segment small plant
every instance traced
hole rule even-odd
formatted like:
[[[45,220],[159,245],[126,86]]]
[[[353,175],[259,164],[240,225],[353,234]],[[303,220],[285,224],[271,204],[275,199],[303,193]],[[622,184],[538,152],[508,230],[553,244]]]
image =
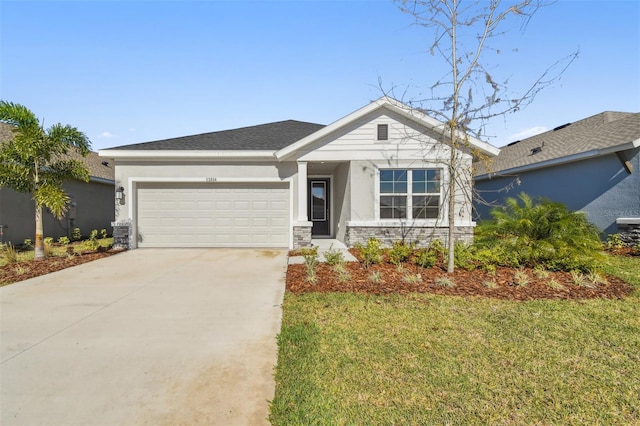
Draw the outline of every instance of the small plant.
[[[595,285],[602,284],[608,284],[608,281],[605,276],[597,271],[591,271],[587,276],[588,281]]]
[[[373,271],[369,276],[369,280],[374,283],[378,284],[378,283],[382,282],[382,276],[381,272],[377,271]]]
[[[315,247],[315,250],[309,250],[303,255],[304,259],[304,263],[306,268],[307,281],[312,284],[315,284],[317,280],[316,270],[315,269],[318,263],[317,247]]]
[[[405,269],[404,265],[401,263],[396,265],[396,271],[399,273],[403,273]]]
[[[515,271],[513,278],[513,285],[521,287],[525,287],[526,286],[530,283],[530,279],[529,277],[523,269],[519,269]]]
[[[484,286],[489,289],[495,289],[499,287],[495,280],[487,280],[483,282],[483,284]]]
[[[455,243],[454,259],[455,267],[469,270],[473,270],[476,266],[473,246],[465,244],[458,242]]]
[[[534,267],[533,272],[536,278],[541,279],[546,279],[549,277],[550,273],[543,267],[544,266],[538,265]]]
[[[69,244],[70,243],[70,239],[68,237],[64,236],[60,237],[59,237],[57,241],[59,244],[65,246]]]
[[[632,247],[632,252],[637,255],[640,255],[640,243]]]
[[[90,239],[84,242],[84,247],[88,250],[92,250],[90,251],[97,250],[100,246],[100,244],[98,240],[94,238],[95,239]]]
[[[106,228],[105,230],[104,228],[100,230],[100,238],[103,239],[107,238],[108,234]]]
[[[328,250],[324,252],[324,257],[328,265],[333,266],[341,264],[344,264],[345,261],[343,253],[340,250],[334,249],[333,250],[332,245]]]
[[[47,237],[45,238],[44,238],[43,242],[45,257],[49,257],[52,256],[52,248],[54,240],[52,237]]]
[[[586,277],[582,272],[575,270],[569,272],[572,278],[573,283],[578,286],[581,287],[592,288],[594,287],[593,283],[589,282]]]
[[[417,251],[414,257],[414,263],[419,266],[426,269],[431,268],[436,264],[437,260],[437,254],[434,250],[426,249],[422,249]]]
[[[17,275],[24,275],[28,270],[22,266],[20,265],[19,265],[15,267],[14,271],[16,274]]]
[[[91,231],[89,238],[91,240],[96,240],[98,236],[98,230],[95,229]]]
[[[416,284],[422,281],[422,277],[419,273],[417,274],[407,274],[403,276],[402,280],[407,283],[410,284]]]
[[[435,283],[439,286],[449,288],[453,288],[456,286],[454,281],[450,277],[444,276],[436,279]]]
[[[370,238],[365,246],[361,250],[361,255],[363,258],[363,266],[366,268],[374,264],[381,263],[383,259],[382,251],[381,246],[381,241],[375,238]]]
[[[389,262],[395,265],[399,265],[407,260],[411,254],[413,250],[412,246],[408,245],[403,241],[394,241],[391,248],[388,250],[388,254]]]
[[[552,278],[552,279],[546,282],[546,285],[551,288],[557,290],[562,290],[566,288],[555,279]]]
[[[72,233],[72,238],[71,236],[72,241],[77,241],[81,240],[82,236],[81,231],[79,227],[74,227]]]
[[[345,267],[343,262],[339,264],[335,264],[333,268],[334,270],[337,274],[338,281],[342,283],[349,281],[351,279],[351,275]]]
[[[307,256],[311,255],[316,256],[318,255],[318,249],[317,245],[312,247],[307,247],[301,248],[297,250],[299,255],[304,257]]]
[[[604,246],[608,249],[620,249],[626,247],[625,243],[622,239],[619,234],[610,234],[607,236],[607,240]]]
[[[18,260],[18,256],[17,252],[15,248],[11,242],[4,244],[0,244],[0,253],[7,263],[16,263]]]
[[[33,249],[33,244],[32,240],[27,238],[23,241],[23,245],[24,249],[29,250]]]

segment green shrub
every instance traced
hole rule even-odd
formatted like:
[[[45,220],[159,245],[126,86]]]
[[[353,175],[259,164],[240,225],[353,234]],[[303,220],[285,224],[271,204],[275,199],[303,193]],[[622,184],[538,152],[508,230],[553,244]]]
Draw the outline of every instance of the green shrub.
[[[369,276],[369,280],[374,283],[378,284],[378,283],[382,282],[382,276],[381,272],[377,271],[373,271]]]
[[[304,258],[304,262],[306,269],[307,281],[313,284],[315,284],[317,280],[316,270],[315,269],[318,262],[318,258],[317,247],[314,247],[314,249],[307,250],[303,256]]]
[[[24,249],[29,250],[33,249],[33,244],[32,240],[27,238],[23,241],[23,245]]]
[[[43,239],[44,252],[46,257],[50,257],[52,254],[52,247],[54,240],[52,237],[47,237]]]
[[[604,246],[608,249],[617,249],[624,248],[626,245],[624,241],[622,239],[619,234],[610,234],[607,236],[607,240]]]
[[[469,270],[475,269],[476,265],[476,260],[473,246],[465,244],[459,242],[455,242],[454,257],[454,263],[456,268],[461,268]]]
[[[100,244],[98,240],[94,238],[95,239],[90,239],[85,241],[83,244],[84,247],[88,250],[97,250],[100,246]]]
[[[72,238],[71,236],[72,241],[78,241],[82,239],[82,236],[81,231],[79,227],[75,227],[72,231]]]
[[[421,249],[416,251],[414,255],[414,263],[419,266],[423,268],[432,268],[436,263],[438,259],[437,253],[435,251],[428,249]]]
[[[332,246],[328,250],[324,252],[324,257],[328,265],[333,266],[346,263],[345,262],[345,261],[343,253],[339,250],[333,249]]]
[[[394,241],[391,248],[387,251],[389,262],[395,265],[399,265],[403,262],[407,261],[413,250],[413,246],[408,245],[403,241]]]
[[[108,236],[107,230],[103,228],[103,229],[100,230],[100,238],[103,239],[107,238]]]
[[[98,230],[94,229],[95,230],[92,230],[89,236],[89,239],[92,240],[96,240],[98,236]]]
[[[521,193],[517,198],[507,198],[505,206],[493,209],[491,214],[494,219],[480,223],[476,230],[475,243],[478,249],[501,250],[511,257],[505,266],[526,266],[533,267],[539,265],[551,270],[557,270],[590,272],[601,267],[605,259],[597,228],[586,220],[583,214],[569,211],[564,204],[544,199],[535,201],[525,193]]]
[[[375,238],[370,238],[365,246],[362,247],[360,252],[363,259],[363,262],[365,269],[374,264],[381,263],[383,259],[383,255],[381,245],[381,241]]]
[[[5,244],[0,244],[0,253],[7,263],[16,263],[18,260],[18,254],[15,248],[11,242],[9,242]]]
[[[68,245],[70,243],[70,239],[68,237],[64,236],[61,237],[60,236],[57,242],[62,245]]]

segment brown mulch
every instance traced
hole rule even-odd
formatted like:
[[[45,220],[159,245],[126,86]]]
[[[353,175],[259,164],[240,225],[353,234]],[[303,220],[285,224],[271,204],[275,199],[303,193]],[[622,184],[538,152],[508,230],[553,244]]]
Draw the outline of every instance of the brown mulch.
[[[1,286],[47,274],[102,258],[121,252],[113,250],[106,251],[91,251],[64,257],[50,257],[37,261],[27,261],[10,264],[0,267],[0,286]]]
[[[626,256],[631,257],[640,256],[640,250],[635,249],[631,247],[624,247],[622,248],[608,249],[607,251],[611,254],[621,256]]]
[[[596,298],[621,299],[631,294],[633,288],[623,280],[612,276],[606,276],[607,283],[589,284],[592,288],[576,285],[569,272],[549,272],[548,278],[540,279],[535,276],[532,269],[524,269],[530,281],[526,286],[514,285],[514,273],[518,270],[513,268],[498,268],[494,275],[480,270],[470,271],[458,268],[453,274],[448,274],[440,267],[425,269],[406,262],[400,272],[396,266],[386,263],[373,265],[366,270],[359,262],[346,263],[345,268],[349,273],[349,280],[341,280],[333,268],[325,263],[319,263],[316,268],[317,281],[313,284],[307,280],[306,267],[302,264],[289,265],[286,277],[286,288],[293,293],[322,292],[349,292],[381,295],[395,293],[404,294],[414,292],[458,296],[475,296],[520,301],[542,299],[589,299]],[[438,278],[448,277],[455,283],[455,287],[446,287],[437,283]],[[420,278],[416,283],[405,282],[405,277],[419,274]],[[565,288],[559,289],[551,288],[548,284],[553,278]],[[382,279],[378,282],[373,282],[370,278],[373,272],[378,272]],[[493,281],[497,288],[489,288],[484,284]]]

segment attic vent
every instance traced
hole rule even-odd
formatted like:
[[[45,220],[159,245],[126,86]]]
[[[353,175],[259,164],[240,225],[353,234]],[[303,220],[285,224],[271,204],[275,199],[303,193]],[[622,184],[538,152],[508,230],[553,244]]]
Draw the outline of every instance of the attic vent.
[[[567,123],[562,125],[561,125],[553,129],[553,131],[557,131],[567,127],[573,123]]]
[[[109,166],[109,162],[107,161],[102,161],[101,163],[102,165],[107,167]]]
[[[377,129],[377,140],[388,140],[388,124],[378,124]]]
[[[534,155],[542,151],[542,147],[535,147],[531,149],[531,155]]]

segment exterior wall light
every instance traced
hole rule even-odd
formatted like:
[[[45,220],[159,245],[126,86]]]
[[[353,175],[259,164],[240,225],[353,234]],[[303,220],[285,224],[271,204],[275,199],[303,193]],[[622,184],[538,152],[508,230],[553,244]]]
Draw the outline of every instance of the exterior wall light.
[[[115,199],[121,202],[124,200],[124,187],[121,186],[117,188],[115,194]]]

